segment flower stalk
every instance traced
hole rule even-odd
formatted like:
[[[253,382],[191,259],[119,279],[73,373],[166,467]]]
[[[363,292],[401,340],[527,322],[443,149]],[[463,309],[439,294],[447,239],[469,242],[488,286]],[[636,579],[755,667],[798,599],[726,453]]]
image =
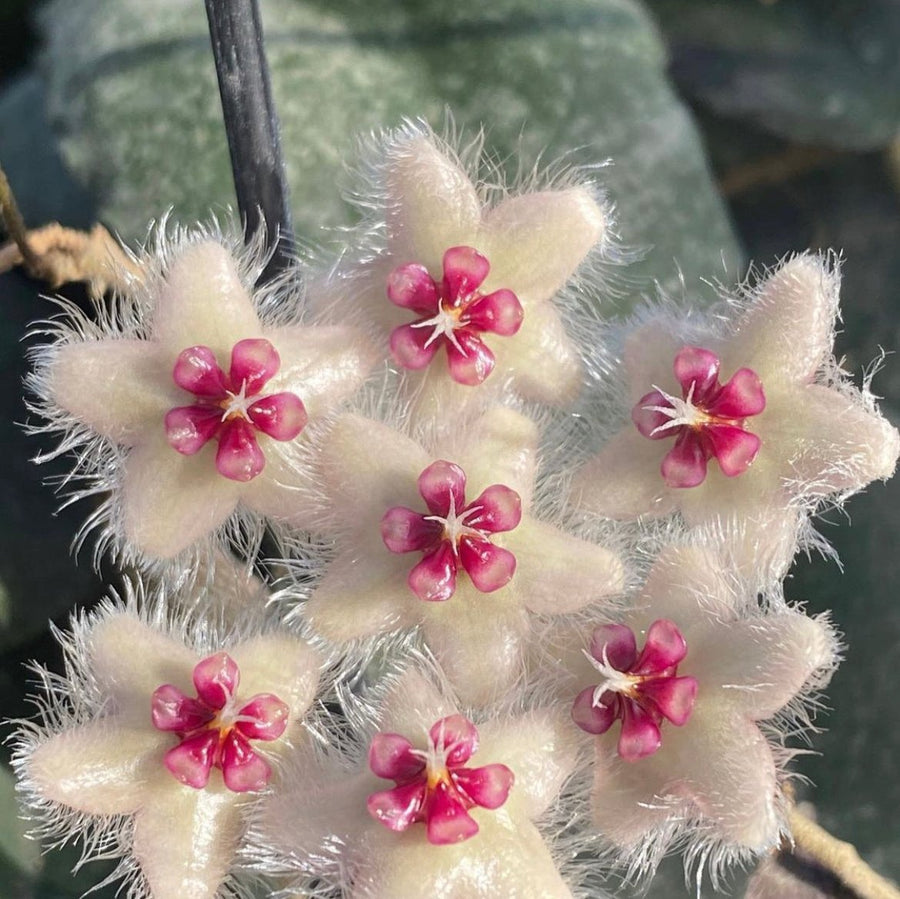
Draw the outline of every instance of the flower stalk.
[[[275,249],[261,277],[263,281],[268,281],[289,265],[292,228],[289,193],[280,141],[279,124],[272,97],[269,71],[264,48],[261,18],[257,0],[206,0],[206,7],[239,210],[248,240],[261,229],[265,229],[267,245]]]

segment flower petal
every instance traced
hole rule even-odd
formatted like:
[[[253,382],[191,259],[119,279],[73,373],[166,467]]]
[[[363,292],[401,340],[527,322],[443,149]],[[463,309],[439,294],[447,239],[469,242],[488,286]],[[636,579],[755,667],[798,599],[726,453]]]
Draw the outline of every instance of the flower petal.
[[[623,563],[615,553],[588,541],[579,539],[552,525],[525,516],[519,527],[504,536],[503,541],[507,549],[516,556],[517,574],[514,582],[516,593],[528,609],[539,614],[566,614],[577,610],[600,598],[620,592],[624,588],[625,574]]]
[[[445,845],[460,842],[474,836],[479,830],[478,824],[468,813],[466,807],[454,790],[445,781],[440,781],[436,786],[432,795],[427,814],[427,840],[434,845]]]
[[[72,343],[59,347],[50,361],[48,372],[48,392],[53,402],[104,437],[125,445],[132,445],[142,433],[162,422],[166,410],[179,403],[179,392],[172,381],[170,360],[156,345],[147,341],[118,339]]]
[[[196,665],[193,671],[193,682],[200,700],[213,709],[221,710],[236,692],[240,681],[240,672],[236,663],[226,652],[222,651],[205,658]]]
[[[446,345],[447,355],[451,378],[458,383],[470,386],[478,386],[491,374],[495,364],[495,355],[478,335],[465,329],[457,329],[455,333],[456,345],[448,341]]]
[[[290,711],[286,703],[271,693],[254,695],[249,702],[239,709],[237,721],[234,726],[235,730],[247,738],[268,741],[276,740],[283,734],[287,726]]]
[[[426,516],[403,507],[396,507],[387,511],[381,521],[381,533],[385,546],[393,553],[403,553],[426,550],[439,540],[443,532],[443,527],[439,522],[426,520]]]
[[[492,764],[478,768],[468,768],[451,772],[451,778],[454,783],[472,802],[481,807],[493,810],[502,806],[506,801],[515,779],[513,773],[505,764]]]
[[[510,531],[518,526],[522,518],[521,501],[518,493],[505,485],[495,484],[486,489],[466,507],[466,511],[480,509],[476,516],[468,515],[466,521],[469,526],[490,533],[494,533]]]
[[[513,336],[520,330],[524,316],[524,312],[518,299],[512,291],[505,289],[499,289],[475,301],[467,308],[464,319],[467,326],[479,331],[487,331],[503,336]]]
[[[170,446],[182,455],[194,455],[215,436],[221,425],[222,410],[216,407],[192,405],[170,409],[165,415],[164,424],[166,438]]]
[[[387,294],[392,303],[400,307],[411,309],[423,316],[430,316],[437,312],[439,301],[437,286],[426,268],[422,264],[410,263],[395,268],[388,277],[387,286]]]
[[[215,710],[186,695],[176,687],[170,684],[164,684],[155,690],[151,699],[151,717],[154,727],[161,731],[188,732],[196,729],[212,720],[215,716]]]
[[[457,562],[452,546],[448,540],[443,540],[436,548],[427,553],[419,563],[412,568],[407,579],[409,587],[419,599],[430,602],[442,602],[450,599],[456,589],[457,569]]]
[[[678,436],[674,445],[662,460],[660,470],[667,487],[688,488],[697,486],[705,481],[707,469],[707,458],[702,442],[696,433],[685,427]]]
[[[791,476],[797,478],[803,491],[812,495],[825,495],[833,492],[858,490],[875,479],[886,479],[893,473],[900,450],[900,434],[879,412],[867,407],[860,399],[821,385],[810,385],[803,390],[802,399],[791,411],[791,418],[782,424],[794,437],[794,452],[791,459]]]
[[[552,296],[562,287],[594,246],[601,240],[606,228],[607,214],[587,189],[574,187],[564,190],[550,190],[523,194],[509,198],[485,214],[479,243],[492,265],[490,284],[514,290],[526,308]]]
[[[709,350],[694,346],[686,346],[677,353],[673,362],[674,374],[682,389],[684,398],[691,394],[693,404],[704,404],[717,385],[720,365],[719,357]]]
[[[470,424],[460,436],[462,441],[457,459],[467,474],[470,483],[480,485],[502,484],[519,494],[523,510],[527,510],[533,494],[537,465],[538,426],[531,418],[507,407],[495,405]]]
[[[636,639],[633,631],[628,626],[617,624],[606,624],[596,627],[593,631],[589,648],[591,656],[599,662],[609,663],[614,669],[624,672],[632,669],[637,658]]]
[[[835,321],[839,302],[840,275],[837,263],[812,254],[803,254],[787,261],[757,286],[751,304],[740,320],[738,333],[731,350],[733,365],[750,365],[766,384],[770,379],[803,383],[812,380],[832,347]]]
[[[758,436],[741,428],[728,425],[713,424],[704,428],[704,436],[711,446],[722,473],[729,477],[735,477],[745,472],[755,459],[761,446],[761,441]]]
[[[483,596],[466,580],[462,580],[451,603],[418,604],[422,607],[425,642],[440,664],[463,704],[481,707],[507,694],[513,683],[523,676],[523,641],[532,628],[529,617],[524,608],[512,602],[485,604]]]
[[[265,466],[265,457],[257,441],[252,424],[241,418],[236,418],[225,422],[222,428],[215,460],[215,467],[219,474],[230,480],[241,482],[248,482],[260,474]]]
[[[491,266],[488,259],[472,246],[455,246],[445,251],[442,260],[444,295],[452,301],[465,298],[475,292],[487,276]]]
[[[431,514],[446,519],[452,508],[457,516],[465,507],[466,474],[459,465],[445,460],[438,460],[422,471],[417,480],[418,489]]]
[[[179,782],[195,789],[202,789],[208,783],[219,741],[219,730],[211,729],[182,739],[180,743],[168,751],[164,757],[164,765]]]
[[[558,406],[566,405],[575,400],[581,388],[583,371],[577,347],[569,335],[554,304],[546,303],[528,309],[518,332],[510,339],[492,341],[492,348],[496,356],[498,369],[506,377],[511,375],[514,388],[525,398]]]
[[[228,734],[222,747],[221,763],[224,782],[231,791],[238,793],[259,791],[265,788],[271,777],[271,767],[251,746],[249,741],[234,728]]]
[[[412,754],[412,745],[408,739],[399,734],[379,732],[373,736],[368,753],[368,763],[371,770],[378,777],[404,782],[408,780],[424,770],[425,762],[418,756]]]
[[[163,747],[171,744],[171,737],[162,733],[156,733],[147,727],[123,727],[114,719],[106,718],[70,728],[51,737],[35,749],[25,761],[25,772],[42,797],[85,813],[99,815],[129,814],[134,812],[142,803],[142,785],[149,771],[158,766]]]
[[[740,368],[721,389],[715,399],[708,407],[709,412],[716,416],[739,419],[759,414],[765,410],[766,402],[762,384],[757,374],[749,368]]]
[[[178,355],[173,371],[173,379],[176,385],[195,396],[216,399],[224,397],[227,390],[225,374],[220,367],[212,350],[208,346],[198,345],[186,348]]]
[[[159,432],[144,444],[134,447],[127,458],[123,480],[122,499],[123,522],[126,535],[142,552],[161,558],[171,558],[220,526],[234,510],[238,499],[238,485],[218,474],[210,448],[205,448],[193,456],[183,456],[169,446],[161,426]]]
[[[420,327],[417,322],[396,327],[390,334],[390,351],[395,362],[405,368],[411,370],[419,370],[426,367],[431,361],[442,343],[439,339],[431,341],[434,330],[430,327]]]
[[[414,782],[371,794],[368,798],[366,804],[370,815],[385,826],[392,830],[402,832],[412,824],[422,819],[422,810],[426,795],[426,788],[424,780],[416,780]]]
[[[148,785],[145,802],[135,817],[133,851],[153,897],[190,897],[194,899],[215,899],[227,877],[245,830],[237,797],[223,786],[218,778],[202,790],[179,788],[163,768],[160,773],[169,781],[154,780]]]
[[[279,354],[270,341],[264,338],[249,338],[238,341],[232,349],[229,376],[231,388],[234,392],[240,392],[243,386],[246,396],[253,396],[259,393],[265,385],[279,370],[281,363]]]
[[[662,746],[662,739],[659,726],[639,705],[624,697],[622,703],[624,715],[620,734],[617,746],[617,750],[622,759],[629,762],[634,762],[653,754]]]
[[[594,700],[595,687],[589,686],[580,691],[573,704],[571,714],[573,721],[583,730],[591,734],[602,734],[609,730],[616,718],[616,703],[612,702],[608,705],[602,702],[595,705]]]
[[[196,654],[178,640],[145,623],[134,613],[121,611],[102,618],[93,626],[90,642],[90,665],[93,677],[110,699],[112,708],[136,727],[147,727],[147,700],[161,684],[174,685],[182,694],[193,693],[192,672],[197,662]],[[134,665],[135,652],[140,649],[141,665]]]
[[[447,767],[452,768],[462,765],[478,750],[478,731],[474,724],[461,714],[456,714],[442,718],[433,724],[429,731],[429,739],[435,747],[445,753]]]
[[[468,575],[478,590],[484,593],[490,593],[502,588],[512,579],[516,569],[516,557],[508,550],[495,545],[488,540],[465,536],[460,539],[458,544],[459,560]]]
[[[302,400],[293,393],[284,392],[266,396],[250,405],[247,410],[247,415],[257,428],[274,439],[280,441],[289,441],[295,439],[301,432],[308,422],[308,416]]]
[[[223,245],[211,240],[187,246],[173,261],[151,300],[155,302],[152,336],[174,355],[181,352],[185,347],[208,346],[219,360],[228,358],[236,342],[242,339],[261,336],[261,327],[250,295],[240,278],[235,259]]]
[[[251,695],[250,702],[263,696],[274,696],[288,707],[287,718],[288,733],[293,732],[302,720],[312,703],[319,679],[321,660],[318,653],[304,641],[292,635],[280,632],[274,632],[261,635],[234,645],[229,649],[241,672],[242,693]],[[277,744],[268,751],[273,755],[277,754],[283,744]]]
[[[310,419],[321,417],[331,410],[360,386],[371,369],[383,360],[383,348],[376,346],[360,329],[349,326],[311,326],[290,325],[267,330],[267,336],[277,348],[281,359],[281,369],[268,385],[271,390],[289,391],[301,398]]]
[[[667,677],[645,681],[641,686],[641,693],[653,700],[658,710],[671,722],[677,726],[682,726],[687,722],[691,715],[698,687],[698,682],[694,677],[684,676],[682,677]]]
[[[837,655],[837,643],[834,632],[827,619],[810,617],[795,608],[781,612],[730,623],[718,631],[715,640],[708,640],[691,655],[691,666],[704,683],[725,691],[732,706],[755,720],[762,720],[773,716],[782,709],[806,686],[823,686],[834,666]]]
[[[605,517],[622,520],[645,514],[665,515],[673,508],[673,499],[659,475],[661,446],[657,443],[647,440],[631,427],[617,433],[578,473],[573,483],[573,501],[576,506]]]
[[[677,626],[671,620],[659,619],[653,622],[648,629],[644,647],[634,666],[630,670],[636,675],[653,675],[661,673],[678,664],[684,659],[688,651],[685,640]]]
[[[436,147],[428,137],[417,135],[411,138],[402,137],[387,149],[385,161],[387,196],[386,214],[391,251],[398,262],[417,261],[433,273],[440,272],[443,253],[451,246],[471,243],[481,215],[481,204],[473,185],[464,171]]]
[[[332,642],[341,643],[415,625],[421,618],[421,603],[411,594],[407,580],[409,562],[386,552],[379,535],[376,542],[356,544],[340,552],[302,608],[302,615],[316,634]],[[376,549],[382,554],[375,556]]]

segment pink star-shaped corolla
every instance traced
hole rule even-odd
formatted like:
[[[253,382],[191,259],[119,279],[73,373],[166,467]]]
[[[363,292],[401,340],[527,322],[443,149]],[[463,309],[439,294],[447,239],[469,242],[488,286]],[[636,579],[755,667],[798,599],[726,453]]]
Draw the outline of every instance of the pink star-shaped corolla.
[[[257,308],[247,282],[251,277],[222,243],[203,237],[169,249],[169,263],[160,275],[148,267],[145,281],[135,284],[130,312],[91,331],[83,321],[59,322],[59,342],[48,350],[36,379],[53,423],[98,451],[81,453],[84,474],[113,496],[104,508],[110,538],[121,544],[137,559],[171,559],[225,525],[237,511],[294,523],[304,517],[303,494],[310,481],[298,447],[306,419],[319,419],[361,384],[373,361],[372,347],[355,327],[285,324],[285,314],[269,301],[264,315]],[[230,360],[227,373],[220,367]]]
[[[827,618],[812,618],[783,602],[761,609],[755,587],[724,568],[718,553],[707,547],[683,546],[664,550],[631,607],[637,610],[615,625],[605,625],[595,631],[587,659],[571,647],[579,641],[570,624],[561,640],[573,677],[565,696],[578,695],[572,714],[580,728],[595,730],[595,765],[591,804],[593,822],[603,837],[616,847],[626,863],[660,857],[671,843],[686,840],[691,854],[713,846],[742,857],[776,848],[787,828],[783,790],[787,758],[785,725],[794,736],[804,702],[825,685],[836,663],[838,643]],[[646,714],[637,727],[626,718],[618,739],[606,729],[635,684],[631,677],[640,667],[673,674],[642,682],[642,694],[633,694]],[[600,698],[607,707],[591,707],[600,666],[607,680]],[[646,634],[645,650],[632,663],[636,634]],[[778,717],[788,707],[790,719]],[[677,676],[669,665],[677,660]],[[607,703],[615,691],[615,705]]]
[[[72,696],[79,697],[78,711],[51,717],[21,757],[22,769],[36,806],[62,823],[68,815],[81,833],[89,816],[98,828],[114,827],[120,852],[131,856],[130,867],[144,878],[152,895],[161,899],[215,899],[245,838],[247,805],[274,776],[266,759],[284,758],[287,748],[304,740],[303,720],[315,696],[321,659],[306,643],[287,633],[268,633],[229,644],[226,652],[202,656],[182,641],[187,628],[176,622],[165,632],[129,610],[106,608],[87,628],[81,623],[67,645],[73,681],[66,685],[65,709],[71,709]],[[256,741],[265,741],[264,753],[257,750]]]
[[[392,682],[376,708],[378,729],[366,761],[360,760],[355,775],[340,758],[298,757],[282,788],[264,797],[250,854],[261,854],[357,899],[394,899],[398,897],[437,896],[448,899],[494,899],[514,896],[535,899],[573,899],[571,890],[557,868],[548,843],[535,824],[550,809],[577,763],[577,741],[563,718],[545,709],[522,715],[484,720],[476,727],[459,712],[454,702],[434,686],[432,677],[411,668]],[[398,781],[398,786],[384,791],[379,776]],[[480,767],[465,766],[470,756]],[[360,709],[347,717],[358,722]]]
[[[404,736],[394,733],[376,733],[370,745],[368,759],[371,770],[378,777],[395,780],[396,787],[371,794],[367,801],[368,812],[377,820],[393,831],[404,831],[414,823],[425,822],[428,842],[437,845],[459,842],[473,837],[479,830],[478,823],[467,813],[475,806],[491,810],[497,809],[505,803],[514,782],[514,775],[506,765],[498,763],[472,769],[466,765],[478,748],[478,731],[472,722],[458,714],[438,720],[430,729],[426,748],[418,749]]]
[[[674,623],[661,619],[650,625],[643,650],[638,655],[634,631],[623,625],[601,625],[594,630],[586,657],[603,678],[599,684],[585,688],[576,698],[572,710],[573,721],[581,728],[591,734],[605,733],[618,718],[622,723],[617,749],[619,756],[627,761],[635,761],[657,752],[662,742],[661,725],[665,719],[677,726],[683,726],[690,717],[697,689],[697,680],[689,676],[677,676],[677,668],[688,652],[685,640]]]
[[[632,421],[624,408],[622,426],[574,478],[573,501],[585,511],[620,520],[679,513],[690,527],[719,522],[741,573],[766,572],[765,583],[783,576],[797,546],[797,534],[807,510],[827,501],[836,501],[893,472],[900,449],[900,435],[877,410],[872,396],[851,385],[832,359],[834,325],[838,312],[840,278],[836,260],[806,253],[788,260],[727,307],[704,316],[660,309],[625,338],[622,369]],[[719,372],[731,378],[719,387]],[[662,438],[675,436],[675,445]],[[718,465],[706,467],[712,457]]]
[[[423,317],[410,324],[398,326],[391,334],[390,343],[393,358],[403,367],[415,370],[427,367],[440,347],[445,347],[451,377],[458,383],[473,386],[481,384],[494,368],[496,357],[480,335],[487,332],[506,337],[516,334],[521,327],[524,311],[513,291],[501,288],[485,295],[479,289],[491,270],[488,259],[472,247],[461,246],[448,249],[442,259],[443,276],[440,282],[434,280],[423,265],[415,263],[402,265],[393,271],[388,280],[387,295],[395,305],[412,310]]]
[[[167,412],[164,421],[168,441],[173,448],[185,455],[195,455],[214,437],[218,442],[215,464],[219,474],[236,481],[248,481],[260,474],[265,466],[265,457],[255,433],[259,432],[279,441],[291,441],[299,435],[308,419],[302,400],[291,392],[263,393],[263,389],[280,368],[280,356],[268,340],[257,338],[239,341],[232,349],[230,369],[227,375],[218,365],[214,352],[207,346],[191,346],[180,353],[174,367],[173,379],[180,388],[194,395],[196,402],[192,405],[176,407]]]
[[[723,386],[719,380],[720,360],[716,354],[702,348],[688,346],[681,349],[674,359],[674,374],[681,387],[681,398],[655,389],[639,399],[632,411],[632,419],[639,432],[650,439],[675,438],[675,444],[663,458],[660,469],[665,482],[669,487],[693,488],[705,480],[709,459],[715,458],[723,474],[733,478],[745,472],[759,452],[761,443],[758,437],[746,429],[746,418],[761,414],[765,408],[765,397],[759,378],[751,369],[741,368]]]
[[[194,668],[192,677],[197,696],[193,699],[171,684],[166,684],[153,691],[151,711],[153,724],[158,730],[176,733],[180,742],[164,756],[164,764],[180,782],[197,789],[207,786],[213,766],[222,770],[225,785],[234,792],[260,791],[271,778],[271,767],[251,746],[250,740],[272,741],[280,738],[287,725],[288,706],[271,693],[259,694],[241,702],[236,697],[241,671],[228,653],[220,652],[201,661]]]
[[[441,460],[429,466],[418,477],[418,489],[431,514],[423,515],[405,507],[393,507],[386,512],[381,522],[382,537],[388,549],[393,553],[424,552],[424,557],[409,571],[408,582],[411,590],[421,599],[428,601],[447,601],[456,590],[458,568],[462,567],[479,592],[491,593],[505,586],[515,574],[516,560],[512,552],[494,544],[489,537],[494,534],[513,530],[521,521],[521,499],[514,490],[499,484],[488,486],[470,504],[465,502],[466,475],[457,464]]]
[[[615,554],[543,520],[534,506],[539,431],[533,420],[509,408],[494,407],[479,417],[423,445],[382,423],[351,415],[340,417],[322,442],[318,473],[327,520],[334,536],[334,558],[300,611],[316,633],[337,645],[417,627],[464,701],[478,706],[506,690],[520,674],[525,644],[537,623],[533,615],[567,614],[618,592],[625,581],[622,563]],[[423,560],[411,570],[409,557],[395,550],[424,550]],[[424,498],[432,516],[412,511]],[[479,497],[467,505],[464,489]]]

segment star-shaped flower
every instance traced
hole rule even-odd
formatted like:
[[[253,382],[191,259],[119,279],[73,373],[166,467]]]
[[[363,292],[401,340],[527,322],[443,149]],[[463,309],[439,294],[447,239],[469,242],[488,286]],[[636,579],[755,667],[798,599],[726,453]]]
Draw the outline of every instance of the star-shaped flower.
[[[492,899],[515,896],[521,899],[571,899],[572,893],[558,870],[550,849],[533,822],[546,812],[575,766],[574,740],[567,736],[564,721],[540,711],[473,723],[460,714],[453,701],[434,686],[431,679],[413,668],[393,683],[378,709],[367,756],[350,768],[309,758],[286,772],[284,788],[264,800],[255,826],[250,854],[266,869],[269,865],[340,889],[339,896],[357,899],[440,896],[444,899]],[[435,794],[471,792],[480,798],[453,814],[434,799],[418,820],[419,775],[423,757]],[[414,808],[400,809],[397,787],[385,798],[384,777],[410,779]],[[471,751],[472,768],[464,758]]]
[[[591,804],[593,823],[623,861],[638,868],[652,869],[672,843],[687,838],[691,852],[713,851],[708,860],[714,867],[727,858],[757,855],[775,847],[787,831],[784,763],[792,754],[782,743],[786,731],[795,735],[807,720],[803,700],[826,683],[837,661],[837,639],[826,618],[811,618],[781,601],[761,610],[755,591],[723,569],[716,553],[699,545],[667,548],[657,561],[630,612],[614,624],[597,627],[590,641],[590,662],[573,648],[570,629],[566,652],[572,677],[568,691],[575,726],[594,733],[595,765]],[[593,660],[598,652],[619,670],[623,655],[632,655],[636,634],[646,634],[647,646],[663,665],[677,661],[677,672],[661,679],[658,672],[630,667],[628,676],[609,671],[596,707],[588,708],[599,678]],[[610,729],[611,711],[623,704],[642,710],[643,720],[624,720],[620,735]]]
[[[112,312],[101,308],[96,325],[74,311],[54,324],[56,342],[37,351],[38,369],[30,382],[50,423],[47,429],[64,431],[63,449],[79,449],[77,474],[89,481],[88,492],[113,491],[100,516],[107,537],[139,561],[170,559],[232,522],[265,516],[285,522],[302,518],[302,491],[308,483],[299,448],[307,420],[320,418],[360,385],[373,360],[371,347],[356,329],[347,325],[315,326],[297,323],[296,299],[279,287],[253,293],[258,261],[236,256],[219,240],[204,234],[175,240],[159,260],[145,259],[145,276]]]
[[[534,421],[512,410],[496,406],[472,423],[464,423],[426,447],[384,424],[351,415],[340,418],[322,445],[320,477],[331,526],[336,532],[334,557],[300,612],[318,634],[337,645],[420,625],[425,641],[466,703],[482,704],[506,689],[521,672],[523,644],[535,625],[532,615],[566,614],[619,591],[623,584],[623,566],[616,555],[542,520],[534,505],[538,432]]]
[[[107,604],[97,615],[76,620],[73,634],[66,638],[67,672],[65,679],[43,678],[49,694],[40,721],[18,732],[14,758],[28,806],[47,834],[58,839],[94,832],[90,845],[120,856],[122,875],[139,879],[156,899],[212,899],[226,880],[244,836],[246,808],[271,781],[278,782],[270,763],[303,735],[303,719],[314,698],[321,660],[309,646],[291,635],[273,632],[229,642],[225,650],[211,651],[209,624],[195,628],[205,648],[184,643],[192,628],[179,621],[166,628],[164,608],[138,615],[131,602],[127,608]]]
[[[380,227],[371,233],[386,233],[386,244],[375,259],[349,275],[341,303],[364,303],[385,349],[402,369],[423,373],[410,379],[409,386],[421,390],[428,411],[464,404],[510,384],[516,392],[526,397],[561,406],[571,401],[581,385],[580,349],[566,331],[554,299],[576,272],[602,252],[610,213],[590,184],[573,179],[566,185],[513,193],[494,203],[497,186],[475,183],[452,151],[424,129],[412,128],[388,136],[371,169],[377,172]]]
[[[648,317],[626,337],[623,354],[628,408],[620,429],[582,470],[575,482],[574,498],[584,509],[619,520],[678,511],[691,526],[720,519],[734,519],[738,554],[758,568],[768,561],[782,575],[794,552],[799,510],[826,499],[835,501],[893,472],[900,447],[900,434],[878,413],[870,393],[851,387],[831,356],[840,280],[836,261],[806,253],[792,258],[768,275],[748,295],[706,319],[664,310]]]

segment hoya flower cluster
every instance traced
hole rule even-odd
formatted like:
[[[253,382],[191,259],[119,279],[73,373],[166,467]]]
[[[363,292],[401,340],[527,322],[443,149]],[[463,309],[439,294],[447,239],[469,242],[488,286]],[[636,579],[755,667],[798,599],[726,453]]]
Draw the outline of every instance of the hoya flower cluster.
[[[780,585],[795,552],[810,545],[813,515],[894,471],[900,436],[831,356],[841,274],[835,257],[802,253],[730,292],[711,310],[659,297],[616,326],[602,323],[605,273],[618,263],[611,208],[595,184],[578,172],[497,195],[471,151],[465,160],[423,127],[386,134],[365,165],[363,217],[339,260],[308,261],[260,288],[264,254],[213,229],[164,229],[133,261],[128,290],[87,315],[67,306],[46,325],[29,384],[34,409],[75,460],[70,486],[98,503],[85,527],[137,572],[138,586],[71,625],[63,677],[44,674],[39,717],[16,732],[15,761],[27,807],[48,839],[83,836],[86,856],[115,856],[133,897],[225,896],[262,877],[295,895],[382,899],[595,896],[597,868],[647,875],[675,847],[712,869],[761,855],[789,836],[786,789],[795,738],[811,727],[812,702],[836,666],[840,643],[829,621],[786,603]]]

